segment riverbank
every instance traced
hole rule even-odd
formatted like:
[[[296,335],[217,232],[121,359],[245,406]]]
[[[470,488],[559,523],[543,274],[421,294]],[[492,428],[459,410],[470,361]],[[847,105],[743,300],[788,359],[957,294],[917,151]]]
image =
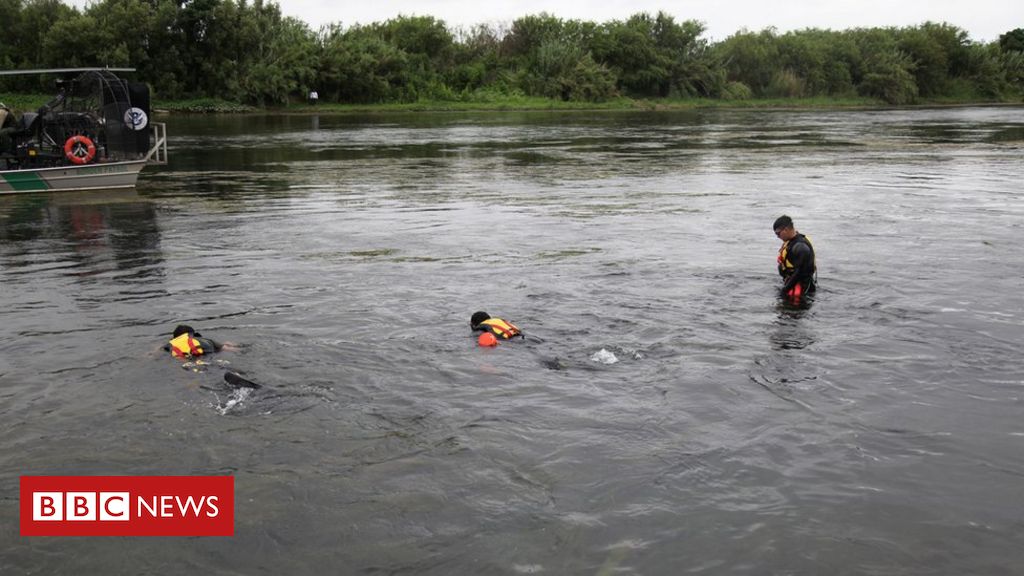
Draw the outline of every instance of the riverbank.
[[[753,99],[747,100],[727,100],[702,98],[649,100],[645,99],[618,98],[602,102],[572,102],[543,98],[523,97],[489,101],[420,101],[412,103],[369,104],[341,104],[293,105],[278,109],[285,112],[327,112],[350,113],[394,112],[493,111],[578,111],[683,110],[713,108],[776,108],[791,107],[824,108],[870,107],[885,106],[882,101],[870,98]]]
[[[677,99],[642,99],[620,98],[598,103],[590,102],[572,102],[536,97],[513,97],[508,99],[480,101],[450,101],[428,100],[405,103],[357,104],[321,103],[314,105],[302,103],[279,107],[260,108],[213,100],[191,101],[157,101],[153,108],[172,113],[250,113],[254,112],[307,114],[311,113],[330,114],[416,112],[477,112],[500,111],[661,111],[707,109],[834,109],[899,108],[878,99],[863,97],[833,98],[775,98],[732,100],[701,98]],[[1005,101],[944,98],[923,100],[911,105],[898,107],[974,106],[985,105],[1017,105],[1024,104],[1021,100]]]
[[[321,103],[314,105],[300,103],[283,106],[258,107],[210,98],[183,100],[153,100],[153,109],[162,112],[192,114],[212,113],[221,114],[268,113],[327,114],[414,112],[507,111],[664,111],[717,108],[726,109],[746,108],[759,109],[897,108],[878,99],[863,97],[835,98],[774,98],[734,100],[702,98],[674,99],[642,99],[618,98],[603,102],[572,102],[536,97],[509,97],[509,98],[480,101],[456,101],[424,100],[408,103],[355,104]],[[898,106],[898,108],[947,106],[1012,105],[1024,104],[1020,99],[986,100],[939,98],[921,100],[912,105]],[[38,94],[0,94],[0,101],[15,110],[35,110],[48,102],[53,96]]]

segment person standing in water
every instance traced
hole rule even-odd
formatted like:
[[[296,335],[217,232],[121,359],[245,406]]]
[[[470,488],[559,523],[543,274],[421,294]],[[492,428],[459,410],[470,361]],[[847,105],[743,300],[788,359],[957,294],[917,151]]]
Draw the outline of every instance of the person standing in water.
[[[816,266],[814,249],[809,239],[795,229],[793,221],[788,215],[782,215],[774,221],[773,228],[775,234],[782,242],[778,256],[778,271],[783,280],[781,295],[793,301],[799,302],[803,297],[814,293],[816,289]]]

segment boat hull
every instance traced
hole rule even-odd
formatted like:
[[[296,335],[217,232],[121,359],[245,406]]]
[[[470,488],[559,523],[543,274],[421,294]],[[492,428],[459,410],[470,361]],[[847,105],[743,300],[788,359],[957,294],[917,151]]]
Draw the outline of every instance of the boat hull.
[[[0,171],[0,194],[9,194],[54,191],[68,191],[127,188],[135,186],[140,172],[147,164],[146,160],[132,161],[37,169],[10,170]]]

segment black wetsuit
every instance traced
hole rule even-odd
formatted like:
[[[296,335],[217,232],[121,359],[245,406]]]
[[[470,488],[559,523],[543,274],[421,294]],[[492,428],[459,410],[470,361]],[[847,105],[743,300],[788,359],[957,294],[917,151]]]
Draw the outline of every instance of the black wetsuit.
[[[783,295],[787,295],[796,285],[800,283],[803,294],[812,294],[816,288],[815,276],[816,270],[815,256],[813,247],[802,234],[797,234],[793,239],[789,240],[785,247],[786,253],[785,260],[792,264],[792,268],[787,267],[784,262],[780,261],[779,266],[779,271],[784,280],[784,284],[781,290]]]
[[[192,337],[197,341],[200,347],[203,351],[204,356],[212,353],[221,351],[223,344],[207,338],[202,337],[197,334]],[[169,343],[163,346],[163,351],[170,351],[171,348]]]

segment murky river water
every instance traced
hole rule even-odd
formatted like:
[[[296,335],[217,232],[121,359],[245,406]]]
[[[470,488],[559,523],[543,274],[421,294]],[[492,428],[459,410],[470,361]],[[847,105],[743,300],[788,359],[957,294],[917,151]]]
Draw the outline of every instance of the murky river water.
[[[0,197],[0,574],[1019,574],[1024,564],[1024,195],[1024,112],[1018,107],[910,111],[429,114],[362,117],[171,117],[171,166],[144,174],[136,192]],[[18,476],[51,475],[233,474],[236,479],[236,535],[231,538],[22,538],[17,534]],[[820,291],[809,310],[786,309],[776,300],[774,217],[789,213],[817,249]],[[158,349],[176,323],[187,321],[206,335],[243,345],[217,357],[265,387],[248,395],[231,392],[220,379],[223,367],[191,373]],[[510,319],[543,341],[481,350],[468,332],[469,315],[479,309]]]

